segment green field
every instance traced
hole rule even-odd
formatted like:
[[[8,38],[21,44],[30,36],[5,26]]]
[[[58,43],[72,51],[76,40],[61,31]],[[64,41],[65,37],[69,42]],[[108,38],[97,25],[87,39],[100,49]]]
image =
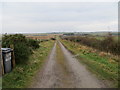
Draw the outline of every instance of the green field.
[[[103,36],[89,36],[89,37],[98,39],[99,40],[103,40],[107,37]],[[117,36],[112,36],[115,41],[119,41],[118,40],[120,37],[120,36],[119,36],[115,35]]]

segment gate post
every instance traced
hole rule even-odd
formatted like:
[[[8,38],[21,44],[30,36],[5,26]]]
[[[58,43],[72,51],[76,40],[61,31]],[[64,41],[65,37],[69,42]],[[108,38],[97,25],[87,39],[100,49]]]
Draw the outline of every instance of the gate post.
[[[12,66],[14,69],[15,65],[15,59],[14,50],[14,46],[12,45],[10,45],[10,47],[12,50],[11,54],[12,58]]]

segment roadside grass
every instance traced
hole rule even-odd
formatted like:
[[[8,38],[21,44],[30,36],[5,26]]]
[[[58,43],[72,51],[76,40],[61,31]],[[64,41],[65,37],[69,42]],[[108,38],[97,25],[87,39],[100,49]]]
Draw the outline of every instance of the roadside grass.
[[[117,61],[119,60],[115,60],[113,59],[112,61],[112,58],[107,56],[100,56],[98,51],[97,53],[95,52],[90,51],[90,49],[89,48],[74,42],[69,41],[65,40],[61,40],[61,41],[68,50],[69,50],[79,58],[79,61],[87,65],[88,69],[89,69],[93,72],[100,78],[101,78],[106,81],[106,80],[110,82],[113,82],[108,86],[113,87],[118,87],[118,63]]]
[[[67,66],[67,64],[65,59],[66,59],[64,55],[60,46],[59,42],[57,40],[56,49],[56,56],[57,60],[56,58],[57,62],[58,64],[59,62],[59,66],[60,64],[63,69],[64,73],[64,75],[68,75],[69,70],[68,72],[67,69],[68,71]]]
[[[2,89],[2,77],[0,77],[0,89]]]
[[[16,65],[16,66],[13,71],[9,73],[4,75],[2,79],[2,88],[27,88],[29,84],[33,81],[31,81],[33,77],[41,67],[45,60],[45,59],[48,55],[52,47],[53,47],[54,41],[50,40],[51,41],[41,42],[40,44],[40,48],[39,48],[33,52],[33,53],[29,58],[28,62],[24,64]]]

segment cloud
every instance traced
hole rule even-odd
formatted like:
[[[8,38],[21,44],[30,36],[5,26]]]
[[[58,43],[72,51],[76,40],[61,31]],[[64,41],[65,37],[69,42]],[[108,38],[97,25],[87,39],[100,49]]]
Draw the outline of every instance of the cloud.
[[[24,32],[29,32],[29,31],[32,32],[59,32],[63,31],[61,32],[65,31],[67,32],[71,31],[74,32],[74,31],[78,32],[81,31],[79,32],[88,31],[94,31],[98,30],[99,31],[108,30],[108,26],[112,26],[109,28],[112,30],[116,30],[117,28],[118,27],[113,27],[118,23],[115,21],[111,21],[113,22],[108,22],[104,23],[100,22],[102,23],[90,23],[74,22],[35,22],[37,23],[29,22],[25,23],[19,22],[13,23],[15,24],[11,23],[3,25],[3,28],[7,30],[10,28],[11,28],[11,29],[10,33],[11,31],[14,32],[19,32],[17,31]],[[28,31],[26,31],[27,29]],[[7,32],[9,32],[8,30]]]
[[[108,30],[108,25],[111,29],[112,30],[117,30],[117,17],[118,19],[117,12],[117,3],[4,3],[3,8],[3,32],[10,32],[8,33],[17,32],[41,32],[66,31],[93,31]]]
[[[2,32],[2,3],[0,3],[0,35]]]

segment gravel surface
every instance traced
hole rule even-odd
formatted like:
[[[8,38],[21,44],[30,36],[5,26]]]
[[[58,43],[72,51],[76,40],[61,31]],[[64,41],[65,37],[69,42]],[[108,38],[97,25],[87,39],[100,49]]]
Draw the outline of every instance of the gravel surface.
[[[86,67],[86,66],[82,64],[64,47],[60,41],[56,41],[52,50],[49,56],[48,55],[48,60],[46,60],[46,62],[41,71],[40,69],[39,71],[35,77],[31,86],[29,87],[32,88],[104,88],[107,86],[105,85],[104,85],[103,81],[96,78],[96,76],[89,71]]]

